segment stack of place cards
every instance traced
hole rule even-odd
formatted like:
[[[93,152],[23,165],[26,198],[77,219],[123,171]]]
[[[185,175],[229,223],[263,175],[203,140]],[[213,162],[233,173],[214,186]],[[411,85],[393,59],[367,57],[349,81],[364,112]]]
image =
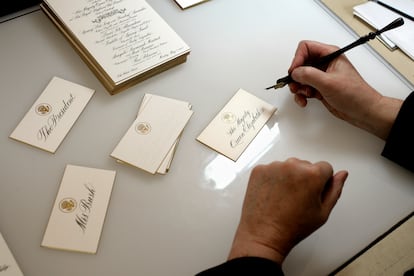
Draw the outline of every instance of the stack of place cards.
[[[236,161],[266,123],[275,112],[276,108],[244,90],[240,89],[202,132],[197,138],[199,142],[203,143],[234,161]]]
[[[114,171],[91,168],[71,165],[67,165],[60,186],[46,229],[41,246],[56,249],[73,251],[85,253],[95,254],[97,250],[111,194],[116,172]]]
[[[110,156],[120,161],[142,169],[153,174],[157,173],[164,174],[168,172],[177,145],[181,134],[183,130],[193,113],[191,106],[188,102],[181,101],[151,94],[145,94],[138,112],[138,115],[126,133],[113,151]]]
[[[0,275],[5,276],[23,276],[23,274],[18,265],[12,254],[3,237],[1,233],[0,234]]]
[[[29,110],[13,132],[11,133],[10,138],[20,141],[49,152],[54,153],[65,137],[93,95],[94,90],[76,84],[57,77],[54,77]]]
[[[191,7],[199,4],[205,2],[209,1],[207,0],[174,0],[180,7],[182,9],[190,8]]]

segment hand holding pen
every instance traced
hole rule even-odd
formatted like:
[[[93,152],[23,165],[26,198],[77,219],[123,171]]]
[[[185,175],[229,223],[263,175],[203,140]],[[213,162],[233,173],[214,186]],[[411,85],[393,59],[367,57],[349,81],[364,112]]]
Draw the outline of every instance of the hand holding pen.
[[[325,66],[338,57],[347,51],[355,47],[363,44],[374,38],[382,33],[387,31],[398,27],[404,24],[404,20],[402,18],[398,18],[383,28],[374,32],[368,34],[359,38],[359,39],[352,43],[344,47],[319,58],[310,62],[302,63],[302,65],[308,66],[312,66],[318,68]],[[277,80],[275,85],[266,88],[267,90],[272,88],[276,89],[284,87],[287,84],[293,81],[290,74],[284,77]]]
[[[403,101],[383,96],[366,82],[350,62],[345,55],[341,55],[329,63],[321,70],[311,66],[302,66],[307,61],[317,59],[336,51],[338,47],[313,41],[304,41],[300,42],[289,70],[289,74],[296,82],[289,82],[289,88],[294,95],[296,103],[302,107],[306,106],[310,98],[318,99],[333,115],[351,124],[367,131],[377,136],[382,139],[386,139]]]

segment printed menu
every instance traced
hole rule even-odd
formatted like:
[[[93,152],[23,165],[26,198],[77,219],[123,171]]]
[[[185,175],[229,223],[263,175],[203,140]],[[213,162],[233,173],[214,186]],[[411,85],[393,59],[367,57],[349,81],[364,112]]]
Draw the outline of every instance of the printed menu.
[[[41,8],[68,40],[74,48],[106,88],[110,94],[114,94],[185,61],[191,49],[154,9],[144,0],[118,0],[112,1],[90,0],[43,0]]]

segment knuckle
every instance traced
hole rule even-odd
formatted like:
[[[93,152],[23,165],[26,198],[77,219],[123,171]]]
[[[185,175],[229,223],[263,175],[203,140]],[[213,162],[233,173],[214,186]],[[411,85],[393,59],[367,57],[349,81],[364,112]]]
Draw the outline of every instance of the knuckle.
[[[322,175],[322,171],[320,167],[318,166],[309,166],[307,171],[310,176],[316,177],[320,177]]]
[[[252,169],[251,174],[252,176],[263,175],[265,173],[266,169],[267,166],[265,165],[258,165],[256,166]]]

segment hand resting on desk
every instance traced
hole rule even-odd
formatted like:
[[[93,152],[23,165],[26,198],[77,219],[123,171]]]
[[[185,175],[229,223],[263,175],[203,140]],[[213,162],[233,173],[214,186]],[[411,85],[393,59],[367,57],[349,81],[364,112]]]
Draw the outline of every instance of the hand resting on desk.
[[[266,258],[281,264],[289,252],[294,246],[313,232],[326,222],[341,193],[343,186],[348,174],[345,170],[334,174],[332,166],[326,162],[312,163],[294,158],[290,158],[284,162],[274,162],[267,165],[261,165],[254,168],[251,173],[243,205],[241,218],[228,259],[230,260],[238,257],[253,256]]]
[[[281,267],[286,256],[293,247],[325,223],[340,196],[345,181],[348,175],[346,171],[334,172],[332,166],[326,162],[312,163],[294,158],[281,162],[274,162],[267,165],[260,165],[254,168],[251,173],[243,205],[241,218],[232,245],[227,262],[202,272],[198,275],[284,275]],[[343,54],[333,61],[325,68],[313,68],[302,64],[309,64],[313,60],[331,53],[338,47],[311,41],[302,41],[299,45],[290,68],[289,73],[294,81],[289,86],[298,105],[305,107],[309,98],[319,99],[332,114],[385,140],[385,145],[382,155],[414,173],[414,135],[410,130],[414,116],[414,91],[404,100],[383,96],[364,80]]]

